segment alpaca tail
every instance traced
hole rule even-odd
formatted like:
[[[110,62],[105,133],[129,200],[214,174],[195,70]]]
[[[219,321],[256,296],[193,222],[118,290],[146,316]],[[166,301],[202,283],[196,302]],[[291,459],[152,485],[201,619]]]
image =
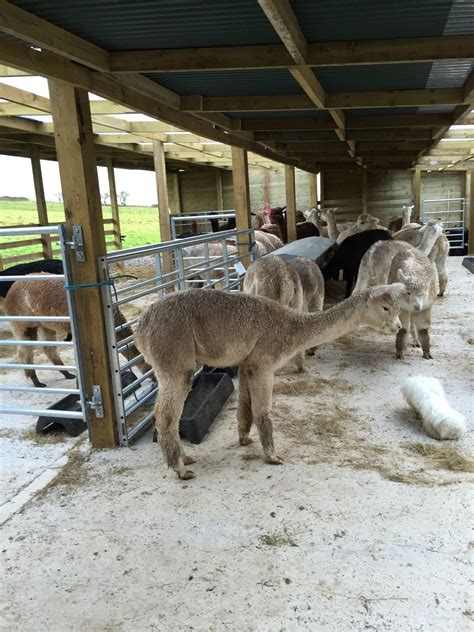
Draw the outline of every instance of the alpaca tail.
[[[440,381],[434,378],[425,376],[413,376],[406,381],[402,388],[403,394],[409,406],[422,420],[422,427],[425,433],[435,439],[458,439],[466,432],[466,422],[464,417],[450,406],[445,397],[444,390]]]

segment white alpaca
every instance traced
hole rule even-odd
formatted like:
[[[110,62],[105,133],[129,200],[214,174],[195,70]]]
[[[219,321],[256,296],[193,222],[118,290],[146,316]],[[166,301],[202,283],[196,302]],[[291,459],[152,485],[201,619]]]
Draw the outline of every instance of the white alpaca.
[[[442,384],[436,378],[418,375],[409,378],[402,387],[403,394],[409,406],[422,420],[422,428],[427,435],[436,439],[455,439],[461,437],[466,431],[465,417],[453,409],[447,402]]]

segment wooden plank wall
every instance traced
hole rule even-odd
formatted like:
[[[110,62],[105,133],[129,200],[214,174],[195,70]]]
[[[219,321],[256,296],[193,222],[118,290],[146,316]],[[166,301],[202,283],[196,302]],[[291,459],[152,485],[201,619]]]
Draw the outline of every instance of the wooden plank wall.
[[[387,226],[390,219],[401,215],[403,205],[408,204],[413,204],[413,172],[401,171],[377,171],[368,171],[368,212],[379,219],[383,225]]]
[[[434,199],[457,198],[464,196],[464,187],[465,172],[423,172],[421,180],[421,199]]]
[[[338,207],[337,215],[340,221],[356,219],[361,212],[362,204],[362,180],[360,172],[330,171],[324,172],[324,207]]]

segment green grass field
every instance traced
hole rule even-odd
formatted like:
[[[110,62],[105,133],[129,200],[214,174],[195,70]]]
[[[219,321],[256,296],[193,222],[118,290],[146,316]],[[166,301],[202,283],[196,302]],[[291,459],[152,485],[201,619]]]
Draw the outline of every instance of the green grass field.
[[[125,206],[120,208],[121,234],[126,237],[122,244],[122,248],[127,248],[160,242],[160,234],[157,208]],[[0,227],[34,224],[38,224],[38,219],[35,202],[29,201],[6,201],[0,200]],[[49,223],[59,223],[64,222],[64,212],[62,203],[52,202],[47,202]],[[40,246],[34,245],[0,251],[3,257],[7,257],[39,251]],[[110,206],[103,206],[104,219],[111,218],[111,210]],[[18,237],[5,237],[0,239],[1,243],[17,241]],[[107,224],[105,230],[110,230],[112,226]],[[106,241],[112,240],[112,235],[108,235]],[[108,250],[113,250],[113,246],[109,246]]]

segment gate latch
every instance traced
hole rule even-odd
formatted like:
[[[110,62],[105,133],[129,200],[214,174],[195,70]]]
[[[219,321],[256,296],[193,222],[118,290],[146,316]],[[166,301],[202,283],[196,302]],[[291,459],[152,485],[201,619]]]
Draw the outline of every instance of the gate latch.
[[[91,400],[87,401],[87,405],[94,410],[97,418],[103,418],[104,416],[102,395],[101,386],[99,385],[93,385],[93,395]]]
[[[75,250],[76,256],[77,261],[84,262],[85,260],[84,243],[83,239],[82,226],[72,226],[72,240],[65,243],[73,250]]]

